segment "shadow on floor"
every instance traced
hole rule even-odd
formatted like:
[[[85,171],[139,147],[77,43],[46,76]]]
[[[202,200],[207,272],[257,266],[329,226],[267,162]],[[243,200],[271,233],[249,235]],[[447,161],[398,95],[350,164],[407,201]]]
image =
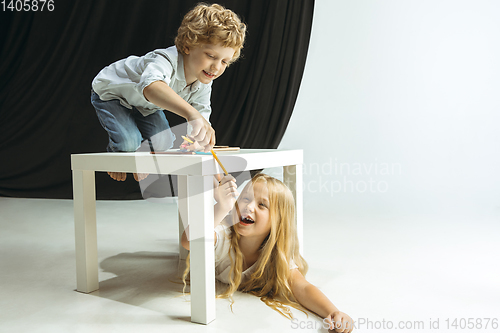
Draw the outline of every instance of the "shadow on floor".
[[[170,299],[178,297],[187,302],[190,296],[182,294],[183,284],[182,285],[181,275],[185,267],[184,261],[180,261],[178,253],[158,252],[137,252],[133,253],[122,253],[105,259],[99,264],[104,272],[115,274],[115,277],[99,282],[100,289],[92,293],[92,295],[116,301],[131,305],[138,306],[162,313],[166,313],[165,306],[166,302]],[[189,293],[189,285],[185,290]],[[183,320],[186,318],[177,318]]]

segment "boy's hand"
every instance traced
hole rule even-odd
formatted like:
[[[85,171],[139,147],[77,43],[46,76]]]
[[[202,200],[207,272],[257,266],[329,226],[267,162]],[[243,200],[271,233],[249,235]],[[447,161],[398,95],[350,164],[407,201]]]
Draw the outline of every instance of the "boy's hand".
[[[216,139],[215,136],[215,131],[204,117],[199,114],[187,119],[189,123],[192,127],[192,131],[189,135],[193,138],[198,142],[200,146],[204,147],[205,152],[209,152],[215,144]]]
[[[193,151],[204,151],[205,148],[199,145],[197,141],[194,141],[194,143],[191,143],[185,140],[184,140],[180,146],[181,151],[182,150]]]
[[[334,311],[325,318],[326,321],[329,325],[329,330],[333,331],[334,332],[350,333],[354,329],[353,320],[346,314],[340,311]]]
[[[218,184],[214,177],[214,197],[217,202],[220,206],[225,212],[229,212],[235,204],[236,198],[239,194],[237,190],[237,186],[235,178],[230,175],[225,175],[222,179]]]

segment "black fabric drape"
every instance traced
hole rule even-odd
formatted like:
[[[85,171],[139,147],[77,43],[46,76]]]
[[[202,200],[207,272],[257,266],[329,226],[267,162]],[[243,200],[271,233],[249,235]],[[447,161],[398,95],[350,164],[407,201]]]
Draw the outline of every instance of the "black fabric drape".
[[[54,12],[1,12],[0,64],[0,151],[2,158],[0,165],[0,196],[44,198],[72,198],[70,155],[74,153],[103,152],[107,144],[107,133],[101,128],[90,101],[90,87],[92,79],[104,66],[130,55],[142,55],[154,49],[171,46],[182,17],[199,1],[102,1],[77,0],[69,2],[56,1]],[[213,84],[211,121],[217,135],[217,143],[240,146],[244,148],[277,148],[285,131],[294,107],[304,68],[311,29],[314,0],[295,0],[257,1],[228,0],[218,2],[239,14],[249,28],[242,59],[230,67]],[[96,173],[97,199],[139,199],[141,195],[138,184],[129,176],[126,182],[114,182],[104,173]],[[180,123],[184,120],[166,111],[171,127]]]

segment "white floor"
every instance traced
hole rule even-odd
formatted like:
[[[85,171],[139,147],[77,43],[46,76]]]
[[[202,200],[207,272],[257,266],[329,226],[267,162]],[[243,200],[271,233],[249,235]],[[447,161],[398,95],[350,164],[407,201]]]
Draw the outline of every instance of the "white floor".
[[[100,290],[90,294],[75,292],[75,274],[73,208],[71,200],[57,200],[0,198],[0,332],[219,332],[324,332],[319,318],[294,311],[298,319],[291,322],[270,309],[255,296],[237,294],[232,313],[227,300],[217,300],[217,320],[206,326],[190,323],[190,304],[180,292],[181,286],[175,283],[178,269],[176,205],[154,203],[147,201],[98,201],[97,207],[100,273]],[[479,332],[499,332],[500,328],[492,329],[493,320],[485,330],[486,318],[500,318],[500,269],[498,264],[500,225],[498,218],[434,218],[430,217],[368,218],[340,218],[305,207],[305,254],[310,266],[308,279],[322,289],[338,307],[357,321],[357,332],[384,332],[391,323],[395,331],[456,332],[465,330],[463,318],[482,318],[483,328]],[[408,329],[396,329],[401,320]],[[456,317],[458,329],[450,325]]]

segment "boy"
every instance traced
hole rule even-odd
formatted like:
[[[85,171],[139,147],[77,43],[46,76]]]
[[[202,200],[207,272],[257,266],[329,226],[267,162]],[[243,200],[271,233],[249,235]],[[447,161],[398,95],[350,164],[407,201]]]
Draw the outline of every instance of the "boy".
[[[185,15],[175,40],[175,46],[153,51],[141,57],[131,56],[116,62],[104,68],[93,80],[91,101],[96,110],[100,123],[109,134],[108,152],[125,151],[136,151],[144,140],[156,151],[163,151],[171,148],[175,139],[163,111],[164,109],[183,117],[188,121],[188,133],[208,152],[215,143],[215,132],[208,121],[211,112],[210,99],[212,81],[222,75],[227,66],[238,59],[244,42],[246,27],[235,13],[217,4],[210,5],[200,4]],[[114,180],[121,181],[126,180],[126,173],[116,172],[107,172]],[[148,174],[133,174],[137,182],[144,179]]]

